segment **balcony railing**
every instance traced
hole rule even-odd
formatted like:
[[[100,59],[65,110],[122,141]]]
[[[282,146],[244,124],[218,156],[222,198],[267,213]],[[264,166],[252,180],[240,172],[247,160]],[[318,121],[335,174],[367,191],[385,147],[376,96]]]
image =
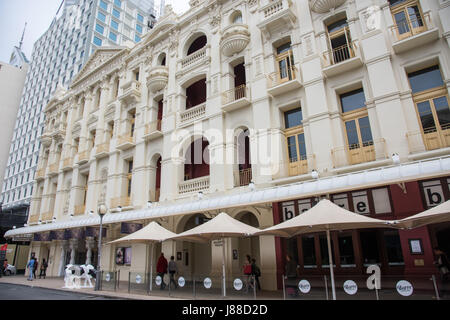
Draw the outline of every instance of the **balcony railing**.
[[[222,101],[223,105],[225,105],[238,100],[249,97],[248,88],[245,84],[240,86],[239,86],[227,91],[222,94]]]
[[[432,22],[430,13],[427,13],[422,16],[416,17],[409,16],[410,19],[406,19],[401,21],[397,21],[395,25],[390,28],[390,29],[395,41],[399,41],[427,31],[433,29],[434,27]]]
[[[35,224],[39,222],[40,215],[38,214],[36,215],[34,215],[30,216],[29,221],[30,224]]]
[[[293,80],[297,79],[298,75],[299,75],[298,71],[296,67],[292,65],[276,72],[272,73],[267,76],[268,82],[268,87],[271,88]]]
[[[155,132],[161,131],[162,126],[162,120],[159,120],[155,121],[146,125],[146,129],[145,134],[148,135]]]
[[[131,206],[131,198],[129,197],[119,197],[115,198],[112,198],[111,201],[111,207],[114,208],[122,207],[122,208]]]
[[[442,130],[438,130],[435,128],[428,129],[423,132],[411,132],[407,133],[407,136],[409,148],[411,154],[422,152],[435,150],[450,147],[450,124],[442,127]]]
[[[74,159],[72,158],[65,158],[63,161],[63,168],[67,168],[72,166],[73,164]]]
[[[104,144],[97,145],[96,152],[97,155],[104,153],[109,153],[110,148],[110,144],[108,143],[102,143]]]
[[[56,163],[52,164],[49,167],[49,174],[57,174],[58,172],[59,165]]]
[[[206,103],[204,103],[189,109],[180,114],[180,119],[182,124],[184,124],[201,118],[205,115],[206,111]]]
[[[86,206],[84,205],[77,205],[79,206],[75,206],[74,211],[74,215],[77,216],[84,215],[86,211]]]
[[[210,185],[210,178],[208,175],[207,177],[203,177],[195,179],[185,181],[179,184],[179,194],[186,194],[200,191],[209,189]]]
[[[141,95],[141,84],[139,81],[133,80],[126,83],[121,87],[122,89],[122,94],[119,99],[120,100],[124,101],[126,103],[136,103],[140,101]]]
[[[79,162],[85,162],[89,161],[89,154],[90,152],[86,150],[87,151],[83,151],[79,153],[78,163]]]
[[[35,176],[35,180],[36,179],[44,178],[45,174],[45,169],[43,168],[36,170]]]
[[[119,136],[117,145],[120,146],[120,145],[131,144],[135,144],[134,140],[134,136],[124,135],[123,136]]]
[[[53,212],[45,212],[47,213],[42,213],[41,217],[41,221],[51,221],[53,218]]]
[[[343,147],[335,148],[331,150],[333,163],[334,168],[338,168],[343,167],[349,165],[354,165],[358,164],[371,162],[388,158],[387,153],[385,141],[384,139],[380,139],[380,140],[368,142],[361,144],[348,145]]]
[[[247,168],[249,169],[244,169],[239,171],[239,185],[241,186],[245,186],[249,185],[252,180],[252,168]]]
[[[266,19],[270,17],[280,11],[284,9],[284,5],[286,5],[285,1],[284,0],[280,0],[278,1],[271,1],[272,3],[267,6],[267,7],[263,9],[264,18]]]
[[[185,58],[181,60],[181,66],[183,69],[188,67],[194,64],[199,61],[200,61],[206,57],[206,52],[207,48],[205,45],[205,47],[191,54]]]
[[[325,52],[323,57],[324,59],[324,67],[329,67],[327,66],[335,65],[355,57],[357,48],[355,42],[350,42],[352,43],[347,43],[344,45]]]

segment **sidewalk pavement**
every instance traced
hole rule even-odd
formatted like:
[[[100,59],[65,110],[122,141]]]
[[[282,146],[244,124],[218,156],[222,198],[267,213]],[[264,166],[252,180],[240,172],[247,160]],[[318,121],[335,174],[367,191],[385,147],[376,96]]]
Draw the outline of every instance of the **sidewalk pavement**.
[[[32,281],[28,281],[26,276],[22,275],[16,275],[14,276],[4,276],[0,278],[0,284],[4,283],[27,286],[30,287],[35,287],[71,292],[76,294],[79,293],[86,294],[105,297],[110,298],[128,300],[180,300],[174,298],[164,297],[160,297],[144,295],[130,294],[122,292],[96,291],[92,288],[84,288],[76,290],[74,289],[68,289],[64,288],[64,282],[63,278],[56,278],[36,279]]]

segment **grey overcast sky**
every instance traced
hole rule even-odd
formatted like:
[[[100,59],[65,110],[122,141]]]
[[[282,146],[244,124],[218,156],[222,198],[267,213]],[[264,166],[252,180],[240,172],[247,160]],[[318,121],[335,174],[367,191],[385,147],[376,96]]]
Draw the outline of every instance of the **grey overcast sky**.
[[[19,44],[25,23],[28,22],[23,45],[23,50],[29,60],[30,59],[34,42],[48,29],[55,15],[62,0],[0,0],[0,61],[4,62],[8,62],[14,46]],[[177,13],[182,13],[189,8],[188,0],[166,0],[166,3],[171,3]],[[157,0],[154,2],[159,3]]]

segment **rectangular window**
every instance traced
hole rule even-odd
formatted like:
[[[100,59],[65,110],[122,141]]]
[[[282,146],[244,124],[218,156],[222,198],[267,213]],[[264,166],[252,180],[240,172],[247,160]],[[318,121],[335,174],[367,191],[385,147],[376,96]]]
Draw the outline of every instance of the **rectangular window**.
[[[384,238],[388,261],[389,265],[404,265],[404,260],[402,252],[401,242],[400,241],[399,232],[395,230],[391,231],[384,231]]]
[[[317,266],[315,249],[315,240],[314,236],[306,236],[302,237],[302,246],[304,267],[307,268],[315,267]]]
[[[144,23],[144,19],[142,15],[138,14],[137,15],[137,20],[142,23]]]
[[[143,29],[141,25],[137,24],[136,25],[136,30],[140,33],[142,34]]]
[[[101,8],[106,11],[107,11],[108,7],[108,4],[102,0],[100,0],[100,4],[99,2],[100,8]]]
[[[98,12],[98,14],[97,18],[103,22],[106,22],[106,17],[102,12]]]
[[[114,21],[116,20],[111,20],[111,27],[115,29],[116,30],[118,30],[119,26],[118,22]]]
[[[292,128],[297,126],[301,126],[303,121],[302,110],[301,108],[298,108],[284,113],[285,119],[285,123],[286,129]]]
[[[356,110],[367,107],[366,106],[366,101],[363,89],[362,88],[357,90],[356,90],[340,95],[341,106],[342,108],[342,112],[345,113]]]
[[[104,27],[97,23],[95,29],[97,32],[103,35],[104,31]]]
[[[120,12],[118,10],[114,9],[113,9],[112,13],[114,17],[118,18],[119,20],[120,18]]]
[[[135,42],[140,42],[141,40],[141,38],[137,35],[135,35]]]
[[[355,259],[353,245],[353,239],[351,234],[347,234],[349,235],[339,235],[338,242],[339,242],[339,246],[340,260],[341,267],[354,267],[355,265]]]
[[[117,40],[117,35],[115,33],[111,32],[110,31],[109,37],[112,41],[116,42]]]
[[[410,84],[413,94],[435,88],[442,87],[444,84],[440,70],[438,65],[432,67],[411,73],[408,74]]]
[[[93,43],[98,46],[101,46],[102,44],[102,40],[95,36],[94,37]]]
[[[121,8],[121,0],[114,0],[114,5],[120,8]]]

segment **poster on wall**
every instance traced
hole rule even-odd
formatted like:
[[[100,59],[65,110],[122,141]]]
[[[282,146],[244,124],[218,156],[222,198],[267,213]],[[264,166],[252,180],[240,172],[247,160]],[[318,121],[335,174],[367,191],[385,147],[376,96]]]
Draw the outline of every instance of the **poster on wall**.
[[[419,239],[409,239],[410,250],[411,254],[416,254],[420,255],[423,254],[422,241]]]
[[[143,228],[143,224],[133,223],[122,223],[121,226],[121,233],[124,234],[132,234],[138,231]]]
[[[129,247],[124,249],[124,264],[127,265],[131,265],[132,249],[133,248]]]
[[[125,256],[124,248],[117,248],[116,251],[116,264],[119,265],[124,265],[124,254]]]

